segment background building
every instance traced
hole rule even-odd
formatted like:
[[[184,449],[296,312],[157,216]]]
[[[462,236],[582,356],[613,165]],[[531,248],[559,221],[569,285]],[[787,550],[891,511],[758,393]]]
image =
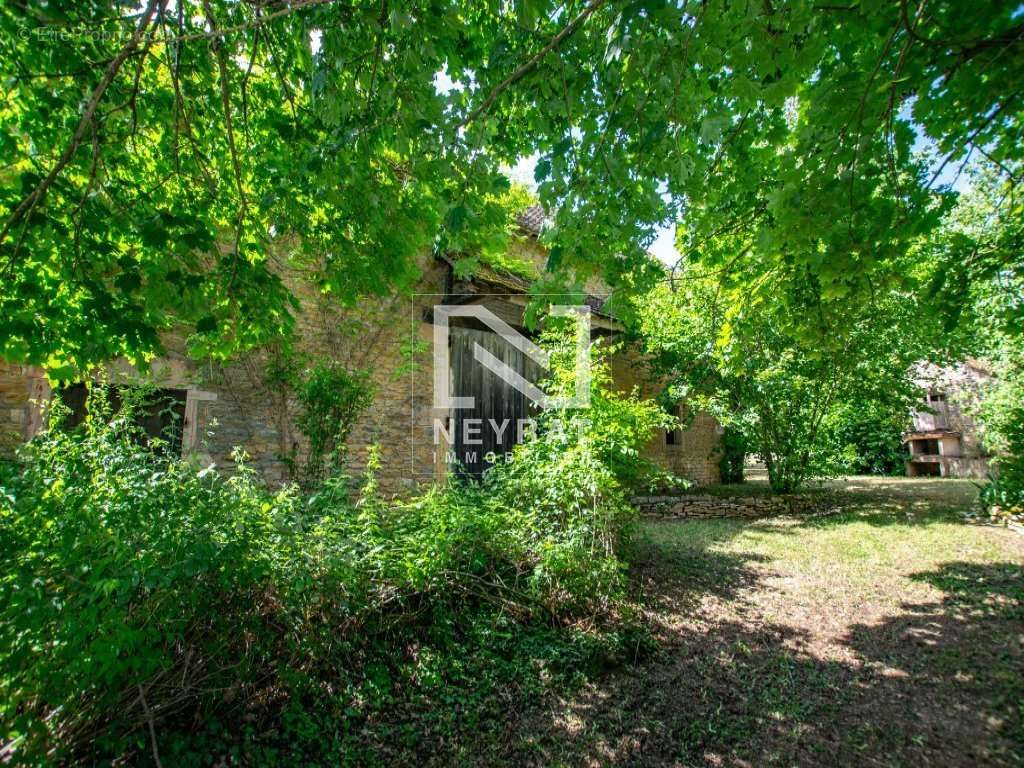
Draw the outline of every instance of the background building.
[[[915,375],[915,381],[925,392],[921,407],[912,414],[912,429],[903,436],[909,453],[906,463],[906,476],[986,477],[989,469],[989,458],[983,447],[978,427],[970,415],[981,400],[992,376],[979,361],[969,360],[954,366],[942,367],[927,363],[920,365]]]

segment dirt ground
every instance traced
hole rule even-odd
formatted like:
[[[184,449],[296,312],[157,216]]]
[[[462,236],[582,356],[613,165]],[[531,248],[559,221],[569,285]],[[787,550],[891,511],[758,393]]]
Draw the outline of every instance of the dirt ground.
[[[841,514],[811,519],[646,521],[634,557],[635,601],[654,630],[660,649],[630,665],[596,677],[572,694],[554,696],[526,719],[508,722],[508,764],[662,766],[856,765],[861,766],[1006,766],[1024,764],[1024,534],[964,519],[977,491],[972,483],[956,480],[851,478],[830,484],[846,503]]]

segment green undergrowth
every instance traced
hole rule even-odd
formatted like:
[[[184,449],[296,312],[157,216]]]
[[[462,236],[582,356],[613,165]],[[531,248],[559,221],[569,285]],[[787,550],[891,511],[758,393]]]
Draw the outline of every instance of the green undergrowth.
[[[529,260],[509,253],[489,253],[480,258],[481,263],[494,269],[500,270],[521,278],[532,281],[539,278],[540,272],[536,264]]]
[[[525,707],[555,681],[565,684],[644,645],[624,598],[624,563],[618,556],[634,525],[627,484],[635,479],[638,448],[664,416],[652,403],[611,391],[607,362],[597,359],[591,408],[558,427],[542,419],[537,438],[517,447],[515,461],[491,472],[482,482],[434,487],[407,501],[384,500],[377,492],[374,459],[354,499],[351,478],[331,474],[312,491],[267,488],[238,451],[234,468],[216,469],[169,457],[156,441],[147,445],[129,413],[104,413],[100,395],[82,427],[63,429],[60,413],[0,476],[0,716],[3,745],[15,764],[146,762],[166,765],[387,763],[440,749],[456,749],[461,736],[490,727],[507,707]],[[571,380],[573,345],[554,350],[554,392]]]

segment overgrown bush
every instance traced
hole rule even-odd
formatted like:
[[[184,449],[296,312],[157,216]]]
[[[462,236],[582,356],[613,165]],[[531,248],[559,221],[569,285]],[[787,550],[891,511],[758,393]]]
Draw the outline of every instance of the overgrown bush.
[[[204,709],[214,697],[235,697],[266,682],[267,660],[302,652],[303,607],[316,596],[300,588],[306,567],[301,521],[295,515],[295,497],[288,491],[273,495],[259,488],[244,465],[229,480],[183,462],[164,459],[140,444],[127,412],[107,424],[94,413],[80,430],[66,432],[53,425],[23,450],[17,474],[3,478],[0,536],[4,562],[0,594],[4,739],[20,762],[40,763],[125,751],[128,736],[186,709]]]
[[[587,408],[545,411],[537,418],[537,435],[515,447],[510,462],[497,465],[486,474],[483,489],[501,508],[521,510],[529,515],[529,527],[538,557],[528,581],[549,609],[572,606],[576,611],[597,612],[608,609],[620,586],[621,566],[615,555],[620,537],[629,530],[635,512],[628,502],[629,489],[646,482],[659,470],[640,457],[640,450],[657,427],[669,426],[671,419],[655,402],[640,398],[636,392],[622,393],[614,389],[609,361],[617,349],[595,342],[591,349],[590,402]],[[551,376],[543,385],[545,391],[556,398],[572,395],[576,384],[576,344],[555,326],[542,336],[542,342],[551,355]]]
[[[859,398],[840,403],[833,407],[825,419],[824,432],[844,474],[869,475],[903,475],[907,452],[902,435],[909,425],[909,408],[906,403],[895,399],[890,403]]]
[[[364,371],[350,372],[339,364],[328,362],[312,366],[296,384],[296,393],[300,408],[295,424],[309,440],[306,476],[313,481],[321,479],[325,473],[336,472],[344,468],[346,460],[346,442],[357,419],[372,403],[373,390],[368,373]]]
[[[982,487],[980,497],[983,506],[990,515],[1003,520],[1024,518],[1024,359],[1024,353],[1017,352],[1015,358],[1007,361],[999,371],[1000,377],[982,404],[980,414],[985,444],[995,455],[993,460],[994,470],[987,485]]]
[[[289,411],[286,404],[292,396],[295,401],[294,425],[307,439],[304,463],[298,463],[298,444],[279,457],[289,468],[290,477],[307,490],[319,484],[328,476],[336,476],[344,471],[347,463],[347,440],[358,419],[372,403],[374,391],[370,370],[352,370],[333,360],[314,362],[307,355],[299,353],[288,345],[276,350],[267,362],[264,383],[282,398],[279,406],[286,415]]]
[[[527,675],[534,666],[516,655],[569,658],[577,665],[601,635],[588,631],[616,614],[622,569],[614,547],[629,523],[625,489],[640,445],[660,411],[634,397],[596,391],[588,422],[578,413],[568,417],[573,429],[558,431],[545,419],[537,440],[517,449],[514,462],[490,474],[483,484],[441,486],[405,502],[383,502],[373,491],[373,462],[361,496],[351,502],[345,482],[329,479],[309,498],[292,488],[268,491],[238,455],[238,467],[223,473],[164,456],[140,444],[128,412],[110,420],[91,417],[77,430],[65,431],[54,421],[0,477],[0,677],[4,749],[17,764],[122,760],[206,764],[225,753],[255,763],[259,754],[291,762],[328,761],[368,745],[383,711],[399,704],[431,710],[450,684],[465,686],[462,695],[484,707],[481,686],[495,674]],[[598,365],[596,390],[607,386],[607,370]]]
[[[727,484],[742,483],[744,479],[744,465],[748,447],[748,439],[743,430],[735,426],[729,425],[723,429],[719,446],[720,458],[719,457],[720,482]]]

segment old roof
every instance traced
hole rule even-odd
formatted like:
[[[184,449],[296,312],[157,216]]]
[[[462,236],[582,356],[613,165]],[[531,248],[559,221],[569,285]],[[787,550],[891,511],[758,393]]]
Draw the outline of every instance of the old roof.
[[[929,439],[937,439],[954,437],[961,438],[961,432],[948,429],[932,429],[934,430],[911,431],[903,434],[903,442],[907,442],[912,440]]]
[[[483,284],[503,289],[511,293],[516,293],[526,295],[530,293],[531,281],[500,268],[489,265],[481,264],[474,267],[472,274],[466,277],[461,283],[465,286],[475,284]],[[605,317],[614,318],[605,308],[607,298],[593,295],[586,295],[582,300],[594,312]],[[457,257],[443,255],[440,259],[448,264],[450,268],[454,267]]]
[[[542,206],[538,204],[529,207],[520,213],[517,217],[517,222],[524,231],[534,236],[539,236],[547,219],[545,212]]]
[[[474,268],[472,275],[468,277],[468,281],[487,284],[505,289],[515,293],[529,294],[531,281],[497,266],[480,264]],[[537,238],[549,220],[543,207],[538,204],[527,208],[516,217],[517,224],[526,233]],[[607,317],[614,317],[605,311],[606,298],[590,295],[586,295],[584,301],[593,311]],[[457,259],[457,255],[453,254],[439,257],[452,267]]]
[[[474,268],[472,275],[468,278],[469,282],[475,281],[506,289],[512,292],[525,294],[529,292],[531,281],[503,269],[481,264]],[[449,259],[450,264],[454,263]]]

